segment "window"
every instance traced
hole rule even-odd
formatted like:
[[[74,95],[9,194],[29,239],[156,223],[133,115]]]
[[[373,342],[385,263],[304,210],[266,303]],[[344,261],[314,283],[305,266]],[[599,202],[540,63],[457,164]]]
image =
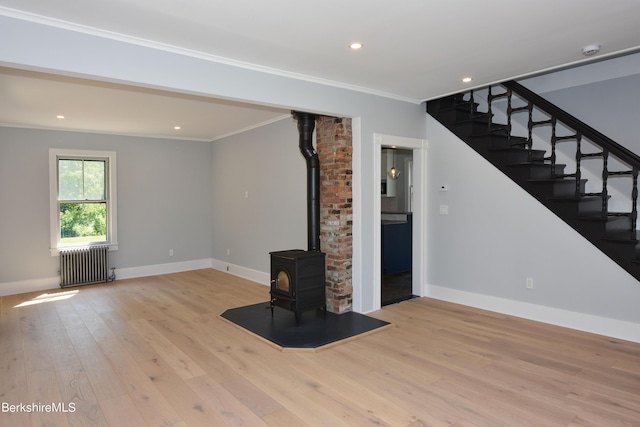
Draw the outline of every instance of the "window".
[[[60,248],[96,244],[109,244],[111,250],[117,249],[116,227],[115,152],[100,152],[50,149],[51,252],[55,255]]]

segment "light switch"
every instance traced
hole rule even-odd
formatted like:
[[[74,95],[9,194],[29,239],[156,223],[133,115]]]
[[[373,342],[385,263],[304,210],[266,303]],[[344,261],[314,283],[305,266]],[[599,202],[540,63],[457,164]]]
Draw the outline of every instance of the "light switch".
[[[448,185],[444,184],[445,185],[440,185],[439,190],[439,191],[444,192],[450,191],[449,190],[449,189]]]

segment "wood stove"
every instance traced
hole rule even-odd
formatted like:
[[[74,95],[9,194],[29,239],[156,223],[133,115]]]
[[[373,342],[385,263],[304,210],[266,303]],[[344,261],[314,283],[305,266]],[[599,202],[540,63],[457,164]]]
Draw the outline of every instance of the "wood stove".
[[[302,312],[313,309],[323,309],[326,315],[325,276],[325,254],[319,251],[287,250],[283,251],[271,252],[271,282],[270,287],[272,316],[275,306],[282,307],[295,313],[296,324],[299,324]]]
[[[274,307],[278,306],[294,312],[297,325],[300,321],[301,313],[306,310],[323,308],[326,315],[325,276],[325,254],[320,251],[320,168],[318,155],[313,146],[313,133],[315,125],[316,115],[302,112],[292,112],[298,123],[299,137],[299,148],[307,164],[307,223],[308,251],[299,249],[271,252],[271,286],[270,290],[271,300],[270,308],[273,316]]]

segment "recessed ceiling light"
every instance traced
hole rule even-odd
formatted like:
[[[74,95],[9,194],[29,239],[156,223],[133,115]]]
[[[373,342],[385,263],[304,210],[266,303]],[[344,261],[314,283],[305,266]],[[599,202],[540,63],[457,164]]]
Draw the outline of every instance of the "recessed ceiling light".
[[[471,82],[472,80],[472,78],[470,77],[464,77],[463,79],[462,77],[462,82],[467,83]]]
[[[56,117],[59,119],[63,119],[66,117],[63,115],[57,115]]]
[[[596,54],[599,53],[601,46],[597,44],[592,44],[594,45],[588,45],[582,48],[581,51],[584,56],[591,56]]]
[[[179,126],[174,126],[175,131],[176,130],[180,130],[182,128]]]
[[[348,46],[353,50],[358,50],[362,48],[363,46],[363,44],[359,42],[355,42],[353,43],[352,43]]]

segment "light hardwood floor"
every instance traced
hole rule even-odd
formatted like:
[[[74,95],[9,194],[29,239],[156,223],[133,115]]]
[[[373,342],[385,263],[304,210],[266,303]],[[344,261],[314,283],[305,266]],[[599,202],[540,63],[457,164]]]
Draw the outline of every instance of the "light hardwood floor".
[[[268,288],[211,269],[121,281],[103,285],[28,294],[0,298],[0,401],[3,405],[63,403],[75,412],[0,412],[0,426],[80,425],[95,426],[370,426],[536,426],[640,426],[640,344],[578,332],[425,298],[415,299],[387,307],[370,315],[393,323],[395,327],[314,353],[283,353],[218,317],[226,309],[268,300]]]

